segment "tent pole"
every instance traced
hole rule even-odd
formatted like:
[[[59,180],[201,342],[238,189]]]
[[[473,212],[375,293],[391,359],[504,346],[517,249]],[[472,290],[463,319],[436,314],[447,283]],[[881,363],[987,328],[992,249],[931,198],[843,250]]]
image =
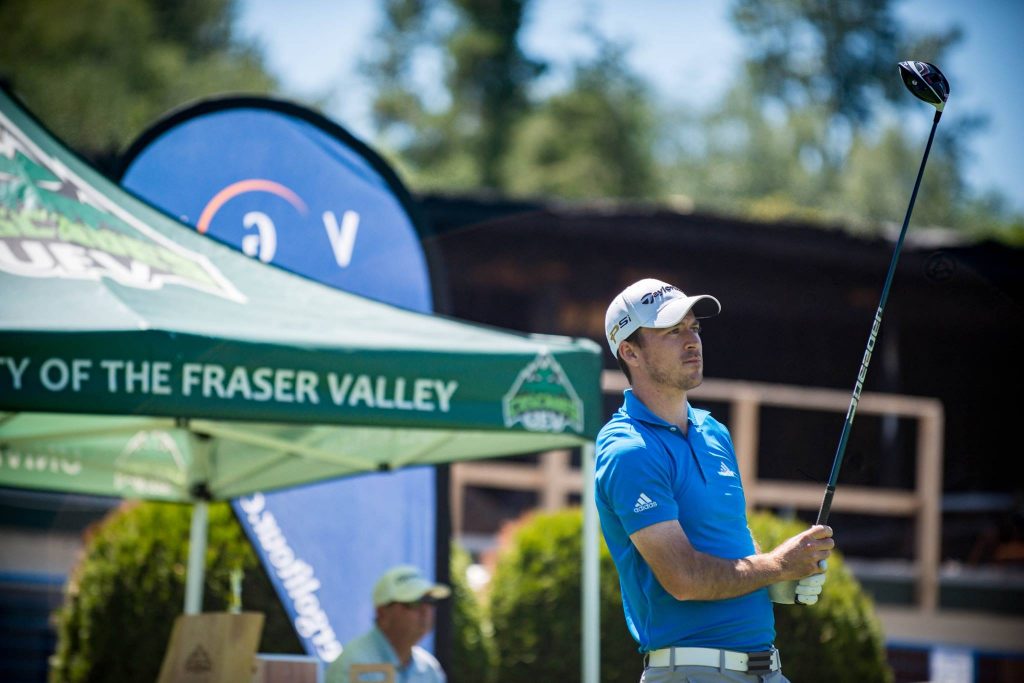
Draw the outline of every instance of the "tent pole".
[[[196,500],[193,505],[193,511],[190,530],[189,555],[187,569],[184,614],[199,614],[202,609],[202,598],[204,582],[204,568],[207,542],[208,514],[208,504],[206,500]]]
[[[597,511],[594,496],[594,478],[595,474],[594,443],[588,442],[582,446],[582,472],[583,478],[582,493],[583,513],[584,517],[583,524],[582,628],[582,683],[598,683],[600,676],[600,652],[599,555]]]

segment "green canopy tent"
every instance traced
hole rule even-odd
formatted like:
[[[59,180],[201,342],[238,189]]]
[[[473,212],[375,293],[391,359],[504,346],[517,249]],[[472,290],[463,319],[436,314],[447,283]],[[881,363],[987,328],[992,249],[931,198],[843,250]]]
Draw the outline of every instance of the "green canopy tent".
[[[334,290],[248,258],[198,234],[119,189],[63,147],[6,92],[0,93],[0,486],[196,503],[186,602],[187,611],[199,611],[206,502],[369,471],[579,446],[592,466],[592,440],[600,423],[600,350],[593,341],[513,333],[395,308]],[[585,626],[596,647],[596,523],[591,513],[587,522],[593,617]]]

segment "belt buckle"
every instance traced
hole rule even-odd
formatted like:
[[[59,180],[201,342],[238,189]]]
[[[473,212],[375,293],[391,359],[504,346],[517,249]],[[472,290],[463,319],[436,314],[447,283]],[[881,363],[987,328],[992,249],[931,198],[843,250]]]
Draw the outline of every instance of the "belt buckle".
[[[768,673],[772,671],[773,655],[773,650],[748,653],[747,668],[747,673]]]

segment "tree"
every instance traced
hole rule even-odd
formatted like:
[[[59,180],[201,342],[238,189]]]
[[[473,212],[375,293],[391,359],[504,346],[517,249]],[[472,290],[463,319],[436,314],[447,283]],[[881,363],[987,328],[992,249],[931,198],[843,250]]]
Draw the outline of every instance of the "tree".
[[[732,88],[724,99],[708,112],[696,115],[686,114],[682,122],[676,126],[675,160],[668,172],[672,188],[693,198],[699,208],[727,213],[744,213],[768,220],[797,216],[812,220],[827,220],[832,213],[822,210],[822,195],[827,195],[830,176],[823,171],[824,163],[813,142],[826,134],[826,120],[819,108],[812,107],[782,115],[767,114],[749,87],[738,84]]]
[[[60,137],[104,170],[110,170],[117,154],[159,116],[189,100],[225,91],[271,92],[276,82],[266,73],[256,49],[239,41],[232,32],[234,0],[191,0],[169,3],[158,0],[97,0],[87,3],[70,0],[7,0],[0,5],[0,25],[4,26],[4,38],[0,42],[0,78],[7,80],[38,117]]]
[[[627,65],[625,48],[592,34],[599,47],[596,58],[576,64],[573,82],[567,90],[550,96],[518,125],[514,142],[505,161],[505,186],[510,195],[546,195],[577,199],[600,197],[638,198],[655,196],[658,190],[657,167],[654,155],[656,117],[649,88]]]
[[[676,158],[667,169],[673,187],[695,198],[698,207],[765,220],[796,219],[841,224],[870,233],[902,222],[925,143],[924,132],[910,131],[896,113],[915,109],[926,124],[931,110],[907,94],[896,74],[895,64],[908,55],[940,64],[962,35],[957,27],[929,34],[915,34],[896,18],[890,0],[839,5],[821,0],[736,0],[732,20],[749,45],[745,66],[723,100],[701,115],[683,117],[678,129],[699,143],[675,141]],[[939,129],[920,191],[930,199],[915,206],[914,225],[950,227],[975,234],[1013,236],[1015,219],[995,195],[983,200],[972,198],[962,175],[971,136],[984,125],[983,117],[968,113],[945,119]]]
[[[384,19],[376,35],[377,54],[363,61],[360,66],[363,73],[373,83],[375,90],[372,112],[375,125],[379,132],[386,135],[402,128],[399,134],[406,136],[414,132],[426,114],[426,109],[417,91],[412,75],[412,65],[423,44],[429,41],[427,23],[431,0],[383,0]]]
[[[470,141],[476,151],[482,186],[486,188],[502,188],[501,168],[515,121],[528,109],[527,87],[544,69],[540,63],[527,58],[519,47],[517,37],[522,26],[528,0],[452,0],[462,18],[446,42],[453,61],[447,79],[449,89],[458,108],[455,113],[470,132]]]
[[[946,52],[962,38],[957,26],[944,32],[915,35],[895,16],[892,0],[876,0],[838,5],[822,0],[737,0],[732,9],[733,23],[748,45],[744,68],[726,102],[745,99],[744,125],[751,134],[751,144],[745,152],[754,151],[749,163],[734,158],[745,173],[777,179],[770,193],[759,192],[756,184],[746,183],[739,196],[764,204],[765,199],[785,197],[797,206],[815,208],[831,218],[893,219],[892,206],[866,208],[850,200],[835,201],[844,188],[851,156],[856,153],[861,164],[880,165],[868,158],[876,154],[913,154],[912,149],[902,136],[880,133],[878,124],[891,111],[921,104],[907,95],[896,75],[895,64],[910,53],[916,58],[941,63]],[[935,157],[957,158],[967,137],[961,134],[942,138],[936,146]],[[961,187],[955,164],[942,194],[956,197]],[[770,131],[775,152],[770,160],[757,153]],[[911,185],[917,168],[911,170]],[[903,218],[897,210],[895,220]]]
[[[732,13],[733,23],[749,45],[745,69],[754,92],[761,101],[774,100],[788,110],[800,109],[812,105],[823,107],[827,114],[844,120],[854,128],[871,122],[875,114],[874,106],[882,99],[899,106],[903,96],[902,87],[894,76],[896,63],[911,55],[918,59],[941,62],[945,52],[962,38],[961,31],[956,26],[942,33],[914,35],[896,17],[890,0],[865,0],[861,2],[839,4],[825,0],[736,0]]]
[[[605,39],[589,28],[588,37],[597,45],[596,57],[576,63],[571,85],[562,91],[539,97],[534,88],[546,65],[524,54],[517,39],[529,13],[529,0],[384,0],[384,20],[378,34],[380,49],[362,67],[374,88],[374,115],[384,149],[391,150],[390,158],[418,190],[496,190],[507,194],[574,198],[607,197],[648,198],[657,194],[657,166],[654,156],[657,116],[649,87],[628,67],[625,48]],[[437,58],[444,64],[443,98],[431,97],[415,80],[416,66]]]
[[[838,207],[852,215],[857,215],[874,224],[902,222],[919,166],[923,141],[915,145],[898,127],[888,127],[877,140],[858,135],[852,144],[846,169],[839,182]],[[941,151],[929,160],[921,190],[928,199],[915,205],[914,220],[916,225],[941,225],[950,226],[957,222],[957,207],[965,192],[955,165],[948,152]]]
[[[384,21],[377,35],[383,48],[363,64],[363,71],[371,80],[375,89],[373,115],[386,145],[397,155],[397,165],[410,173],[413,184],[426,187],[502,189],[501,165],[507,151],[513,125],[529,106],[527,94],[530,83],[543,71],[543,65],[527,58],[520,48],[517,39],[527,10],[528,0],[451,0],[442,4],[428,0],[384,0]],[[429,107],[415,80],[416,61],[431,53],[443,56],[445,103],[442,107]]]
[[[821,152],[823,140],[834,134],[826,111],[814,106],[781,114],[764,112],[746,87],[735,87],[728,98],[710,112],[680,125],[681,134],[701,139],[699,152],[677,143],[678,154],[668,172],[670,186],[695,198],[700,209],[741,214],[760,220],[794,219],[845,225],[854,231],[877,232],[885,226],[902,223],[927,139],[894,123],[875,130],[863,129],[852,134],[843,153],[830,160]],[[915,205],[914,226],[940,226],[980,234],[1007,233],[1012,219],[994,196],[982,207],[971,198],[962,176],[964,148],[955,141],[967,137],[978,124],[974,118],[942,122],[931,152],[920,192],[929,199]]]

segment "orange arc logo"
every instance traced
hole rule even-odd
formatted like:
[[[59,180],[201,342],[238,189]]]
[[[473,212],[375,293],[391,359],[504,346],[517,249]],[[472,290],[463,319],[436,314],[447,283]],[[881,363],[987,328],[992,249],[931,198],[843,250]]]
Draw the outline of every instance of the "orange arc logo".
[[[271,193],[285,199],[303,215],[308,214],[308,209],[303,200],[290,189],[280,184],[270,180],[254,178],[236,182],[224,188],[213,197],[203,209],[196,227],[199,233],[206,233],[214,216],[221,207],[236,196],[249,192],[260,191]]]

